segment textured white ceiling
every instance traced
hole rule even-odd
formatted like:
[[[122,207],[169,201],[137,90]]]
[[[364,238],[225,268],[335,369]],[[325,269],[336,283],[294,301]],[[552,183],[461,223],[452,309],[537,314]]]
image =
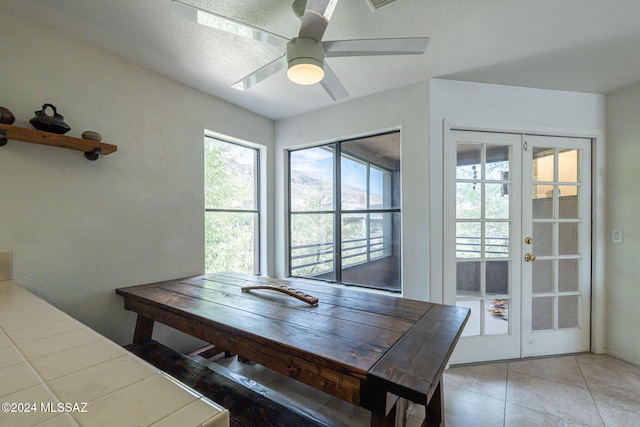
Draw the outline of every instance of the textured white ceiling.
[[[373,12],[366,0],[340,0],[325,35],[324,40],[426,36],[432,38],[426,53],[419,56],[387,57],[333,58],[327,60],[351,96],[345,101],[433,77],[593,93],[605,93],[640,80],[640,0],[403,0]],[[0,0],[0,7],[114,53],[137,64],[272,119],[280,119],[328,106],[334,103],[319,85],[304,87],[288,82],[284,71],[243,92],[230,88],[231,84],[282,54],[272,47],[176,18],[169,13],[170,0]],[[300,23],[291,12],[291,0],[181,0],[187,3],[290,38],[297,35]]]

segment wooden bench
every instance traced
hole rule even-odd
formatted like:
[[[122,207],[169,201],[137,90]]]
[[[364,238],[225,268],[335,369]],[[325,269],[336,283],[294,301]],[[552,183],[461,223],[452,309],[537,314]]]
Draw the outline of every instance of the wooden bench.
[[[309,409],[282,394],[261,385],[250,379],[219,365],[213,363],[206,366],[155,341],[151,340],[146,342],[125,346],[128,350],[190,387],[229,410],[231,417],[231,425],[237,427],[348,427],[341,423]]]

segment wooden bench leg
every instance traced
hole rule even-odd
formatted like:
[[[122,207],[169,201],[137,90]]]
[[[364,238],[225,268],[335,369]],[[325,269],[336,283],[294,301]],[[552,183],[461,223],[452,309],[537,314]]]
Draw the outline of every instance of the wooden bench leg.
[[[133,344],[140,344],[151,340],[153,331],[154,321],[141,315],[138,315],[135,328],[133,340]]]
[[[406,398],[399,398],[396,404],[396,427],[406,427],[407,423],[409,402]]]

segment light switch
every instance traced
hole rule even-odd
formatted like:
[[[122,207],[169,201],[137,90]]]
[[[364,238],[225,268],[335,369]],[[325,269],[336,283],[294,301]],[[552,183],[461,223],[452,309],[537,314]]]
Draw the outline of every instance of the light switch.
[[[613,229],[611,233],[611,238],[613,243],[622,243],[623,241],[623,233],[622,229]]]

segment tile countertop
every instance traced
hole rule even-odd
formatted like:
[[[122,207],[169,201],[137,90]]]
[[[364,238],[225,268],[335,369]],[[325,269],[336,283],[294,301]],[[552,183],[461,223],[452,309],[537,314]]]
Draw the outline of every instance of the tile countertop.
[[[165,427],[178,426],[229,427],[229,412],[203,396],[174,380],[170,377],[46,302],[13,281],[0,281],[0,405],[0,426],[92,426],[142,426]]]

